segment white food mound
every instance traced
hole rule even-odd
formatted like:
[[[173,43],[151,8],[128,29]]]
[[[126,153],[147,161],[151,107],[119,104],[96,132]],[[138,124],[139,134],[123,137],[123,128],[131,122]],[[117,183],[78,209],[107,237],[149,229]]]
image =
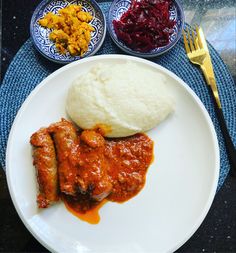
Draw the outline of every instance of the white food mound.
[[[174,102],[166,87],[166,79],[161,73],[130,62],[111,65],[100,64],[92,68],[89,72],[78,77],[72,84],[69,90],[67,98],[66,107],[68,113],[71,118],[77,125],[83,129],[91,129],[98,125],[103,124],[110,127],[111,131],[106,134],[107,137],[120,137],[132,135],[139,132],[144,132],[154,127],[167,117],[173,110],[174,106]]]

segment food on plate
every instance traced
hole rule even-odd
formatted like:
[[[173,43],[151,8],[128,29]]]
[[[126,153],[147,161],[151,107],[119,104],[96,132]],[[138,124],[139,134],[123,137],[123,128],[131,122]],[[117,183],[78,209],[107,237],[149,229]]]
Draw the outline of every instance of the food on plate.
[[[45,181],[38,180],[40,196],[49,201],[44,205],[38,196],[38,208],[45,208],[59,198],[64,201],[66,208],[81,219],[94,224],[99,222],[98,210],[106,201],[121,202],[126,201],[138,194],[145,184],[147,170],[153,159],[153,142],[144,132],[152,128],[162,121],[173,111],[174,101],[166,86],[167,81],[161,73],[141,65],[128,62],[110,65],[100,64],[92,67],[89,72],[83,74],[74,81],[68,92],[66,103],[66,109],[73,122],[64,119],[41,129],[32,135],[31,142],[34,148],[34,164],[38,172],[47,170],[54,175],[40,176]],[[54,192],[55,198],[45,196],[50,190]],[[34,140],[35,136],[44,140],[42,144]],[[43,163],[47,158],[49,163]],[[53,186],[51,176],[53,176]]]
[[[69,195],[76,195],[76,186],[77,188],[76,182],[77,164],[78,142],[76,129],[72,123],[63,119],[61,121],[51,125],[47,129],[49,133],[51,133],[54,141],[57,155],[58,167],[59,182],[60,186],[60,191],[65,193]]]
[[[60,187],[60,191],[68,195],[75,196],[78,191],[83,193],[88,192],[92,198],[99,201],[105,198],[111,191],[112,186],[108,178],[105,165],[103,160],[104,140],[102,136],[93,131],[83,131],[79,139],[77,135],[77,131],[74,125],[70,122],[64,119],[60,120],[62,121],[50,125],[48,128],[48,132],[52,134],[56,149],[58,164],[58,171]],[[95,161],[99,161],[100,165],[99,171],[97,171],[98,166]],[[90,156],[92,159],[92,164],[90,161]]]
[[[33,163],[36,169],[37,173],[37,179],[39,187],[39,193],[37,197],[37,203],[40,208],[45,208],[54,202],[59,201],[58,189],[57,160],[53,141],[47,129],[43,128],[35,132],[31,137],[30,142],[33,147]]]
[[[107,197],[111,193],[112,189],[112,184],[108,174],[108,166],[107,161],[105,155],[105,140],[102,135],[94,131],[86,130],[81,133],[80,138],[80,150],[79,159],[80,163],[78,173],[78,180],[80,187],[80,191],[85,192],[89,192],[92,199],[97,200],[95,201],[100,201]]]
[[[170,8],[173,0],[131,0],[130,6],[128,10],[122,14],[120,20],[113,20],[113,24],[115,32],[119,40],[125,43],[125,45],[134,50],[142,52],[148,52],[155,48],[164,46],[168,44],[170,35],[173,33],[173,28],[176,22],[170,18]]]
[[[73,4],[75,5],[70,5],[58,11],[58,14],[54,14],[51,12],[48,13],[42,18],[38,21],[40,25],[46,28],[52,29],[52,31],[49,35],[49,39],[55,42],[56,47],[60,53],[64,54],[68,51],[72,56],[78,55],[82,56],[88,49],[89,44],[91,39],[91,32],[95,30],[89,23],[93,18],[90,13],[83,11],[81,5],[77,5]]]
[[[110,139],[106,139],[106,145],[105,156],[107,161],[109,165],[108,169],[108,173],[112,183],[113,187],[111,193],[108,197],[109,200],[118,202],[122,202],[127,200],[131,198],[137,194],[143,187],[145,183],[146,173],[148,168],[152,161],[153,157],[153,142],[146,134],[141,133],[128,137]]]
[[[46,192],[58,190],[56,200],[58,200],[58,194],[65,203],[67,208],[82,219],[92,223],[97,223],[99,220],[98,216],[91,215],[96,211],[108,200],[118,202],[126,201],[136,195],[144,187],[147,170],[153,159],[153,142],[147,135],[140,133],[129,137],[110,139],[105,137],[97,130],[84,130],[78,129],[69,121],[62,119],[61,121],[50,125],[49,127],[41,129],[32,135],[31,139],[31,143],[34,147],[34,164],[38,171],[40,162],[37,162],[41,157],[36,160],[38,152],[38,147],[46,151],[40,152],[50,161],[51,157],[46,152],[53,153],[53,171],[59,171],[55,175],[55,181],[59,181],[59,191],[56,184],[52,190],[50,177],[44,177],[43,185]],[[43,144],[33,141],[40,133],[48,137]],[[38,179],[39,189],[41,192],[42,182]],[[39,208],[44,208],[49,206],[39,204]],[[96,217],[95,221],[90,217]]]
[[[174,100],[166,86],[167,79],[159,72],[148,68],[141,65],[130,62],[110,65],[102,64],[95,66],[88,72],[81,75],[74,81],[69,89],[66,104],[66,108],[69,115],[76,124],[83,129],[101,129],[106,137],[123,137],[132,135],[140,132],[144,132],[154,127],[167,117],[173,111],[174,105]]]

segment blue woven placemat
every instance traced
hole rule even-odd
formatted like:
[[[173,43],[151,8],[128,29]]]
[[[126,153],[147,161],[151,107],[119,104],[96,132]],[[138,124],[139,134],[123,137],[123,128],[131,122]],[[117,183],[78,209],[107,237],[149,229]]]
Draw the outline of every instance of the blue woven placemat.
[[[1,117],[0,126],[0,163],[5,170],[5,155],[8,136],[10,129],[17,112],[26,98],[35,87],[46,77],[61,66],[44,59],[35,49],[31,39],[28,39],[18,52],[11,63],[7,71],[0,89],[0,113]],[[204,104],[211,117],[217,133],[220,150],[220,176],[218,184],[218,189],[221,187],[229,171],[229,164],[223,139],[215,113],[211,97],[201,72],[198,67],[191,64],[188,60],[185,53],[182,38],[174,48],[164,55],[160,57],[151,60],[159,64],[173,72],[187,83],[195,92]],[[210,44],[209,48],[213,63],[218,86],[224,114],[234,144],[236,144],[236,86],[226,66],[218,54]],[[104,44],[97,54],[123,54],[111,40],[107,33]],[[99,4],[107,14],[110,2],[104,2]]]

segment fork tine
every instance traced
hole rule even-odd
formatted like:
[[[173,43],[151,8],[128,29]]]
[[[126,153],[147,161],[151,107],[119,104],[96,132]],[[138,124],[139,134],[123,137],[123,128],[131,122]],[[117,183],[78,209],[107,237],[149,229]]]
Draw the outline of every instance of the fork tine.
[[[190,45],[191,51],[194,51],[195,50],[194,46],[192,42],[192,39],[190,35],[189,29],[187,27],[188,38]]]
[[[182,31],[184,42],[185,47],[187,54],[190,53],[190,49],[188,43],[184,29]]]
[[[195,45],[196,50],[199,49],[198,41],[194,31],[194,29],[192,29],[192,36],[194,43],[194,47]]]
[[[199,32],[199,28],[196,24],[196,32],[197,36],[198,44],[200,48],[204,48],[203,47],[201,40],[200,33]]]

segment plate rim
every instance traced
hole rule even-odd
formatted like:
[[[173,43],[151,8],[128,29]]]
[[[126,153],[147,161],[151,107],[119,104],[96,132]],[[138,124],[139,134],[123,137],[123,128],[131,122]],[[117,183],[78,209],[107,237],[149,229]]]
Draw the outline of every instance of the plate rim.
[[[27,97],[19,109],[13,122],[11,128],[8,138],[7,144],[6,155],[6,173],[7,183],[10,195],[15,208],[21,220],[30,233],[34,236],[37,241],[52,252],[60,252],[50,246],[48,243],[41,239],[28,222],[20,208],[15,197],[11,183],[11,175],[9,167],[10,153],[12,145],[12,136],[17,124],[18,120],[24,112],[24,110],[40,89],[44,86],[52,79],[60,73],[65,71],[75,65],[83,64],[87,62],[99,60],[104,59],[132,60],[136,62],[147,64],[162,71],[166,74],[177,80],[178,84],[182,86],[193,98],[198,105],[206,120],[211,131],[213,144],[214,144],[215,162],[215,166],[213,178],[214,180],[210,189],[207,200],[204,204],[201,213],[190,230],[185,232],[185,237],[174,245],[168,252],[174,252],[180,247],[187,241],[188,241],[200,226],[204,220],[211,206],[214,199],[217,188],[218,181],[219,177],[220,167],[220,153],[218,141],[215,129],[212,121],[209,114],[206,109],[204,105],[200,99],[190,87],[180,78],[175,74],[161,65],[154,63],[149,60],[141,58],[135,56],[114,54],[108,54],[104,55],[98,55],[86,58],[76,61],[70,63],[58,69],[49,75],[38,84],[31,92]]]

